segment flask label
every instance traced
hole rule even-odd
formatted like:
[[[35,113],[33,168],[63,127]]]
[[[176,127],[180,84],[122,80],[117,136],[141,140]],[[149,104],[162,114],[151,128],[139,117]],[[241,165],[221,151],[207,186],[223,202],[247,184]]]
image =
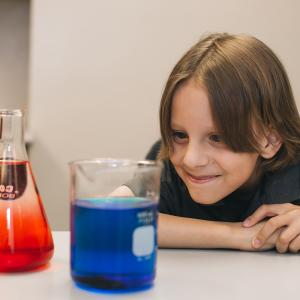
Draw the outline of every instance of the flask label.
[[[27,183],[27,175],[26,168],[27,162],[20,162],[12,161],[10,162],[0,162],[0,200],[15,200],[22,196],[25,190]]]

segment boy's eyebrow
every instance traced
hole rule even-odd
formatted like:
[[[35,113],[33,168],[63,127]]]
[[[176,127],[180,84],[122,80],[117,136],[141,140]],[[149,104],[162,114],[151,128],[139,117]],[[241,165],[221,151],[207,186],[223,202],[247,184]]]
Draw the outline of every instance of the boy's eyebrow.
[[[171,129],[174,130],[180,130],[185,131],[184,127],[181,125],[175,123],[171,123],[170,126]],[[211,132],[218,133],[219,131],[214,127],[208,127],[203,129],[207,132]]]
[[[170,125],[171,129],[176,128],[182,129],[184,128],[180,125],[175,123],[171,123]]]

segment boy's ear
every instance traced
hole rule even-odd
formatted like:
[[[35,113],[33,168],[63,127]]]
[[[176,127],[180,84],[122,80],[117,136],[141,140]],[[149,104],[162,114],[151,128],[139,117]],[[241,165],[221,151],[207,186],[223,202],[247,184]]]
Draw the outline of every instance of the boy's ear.
[[[271,131],[269,131],[267,135],[263,138],[261,150],[260,154],[263,158],[268,159],[272,158],[277,153],[280,148],[282,144],[282,142],[281,138],[277,132],[273,130]]]

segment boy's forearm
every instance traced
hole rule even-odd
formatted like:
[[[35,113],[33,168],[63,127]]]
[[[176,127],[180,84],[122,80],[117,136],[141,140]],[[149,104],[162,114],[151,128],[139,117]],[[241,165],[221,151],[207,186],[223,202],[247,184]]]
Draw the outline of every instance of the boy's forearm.
[[[265,224],[265,222],[261,222],[250,228],[244,228],[240,222],[224,222],[210,221],[188,218],[174,216],[160,213],[158,221],[158,246],[164,248],[213,248],[234,249],[250,251],[257,251],[266,250],[274,248],[276,242],[281,231],[276,231],[260,249],[253,248],[252,244],[252,240]]]
[[[158,243],[159,247],[168,248],[221,248],[240,249],[239,240],[238,236],[234,236],[236,225],[232,225],[235,223],[218,222],[210,221],[179,217],[160,213],[158,221]]]

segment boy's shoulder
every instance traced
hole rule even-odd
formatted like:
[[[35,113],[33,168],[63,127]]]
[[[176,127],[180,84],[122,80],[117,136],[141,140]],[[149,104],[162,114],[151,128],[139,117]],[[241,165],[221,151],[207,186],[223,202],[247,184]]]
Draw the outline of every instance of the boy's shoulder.
[[[266,174],[263,188],[264,192],[263,203],[266,204],[272,204],[289,203],[300,199],[300,161],[295,163],[273,173]]]

